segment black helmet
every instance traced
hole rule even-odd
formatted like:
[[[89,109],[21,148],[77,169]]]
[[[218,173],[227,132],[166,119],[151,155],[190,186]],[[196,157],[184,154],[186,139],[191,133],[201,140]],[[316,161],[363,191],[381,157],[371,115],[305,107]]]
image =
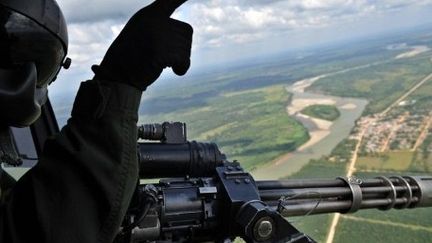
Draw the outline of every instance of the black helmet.
[[[27,126],[34,122],[40,115],[40,106],[45,103],[47,95],[47,87],[56,77],[64,62],[67,53],[68,41],[67,30],[64,16],[55,0],[0,0],[0,124],[11,126]]]

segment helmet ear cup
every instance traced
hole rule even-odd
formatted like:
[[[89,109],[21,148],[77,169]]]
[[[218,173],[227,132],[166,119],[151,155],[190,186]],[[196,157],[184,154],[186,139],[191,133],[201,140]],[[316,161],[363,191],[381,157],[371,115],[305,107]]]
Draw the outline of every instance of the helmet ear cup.
[[[38,78],[37,87],[42,87],[53,82],[64,63],[67,54],[68,44],[67,26],[61,10],[55,0],[0,0],[0,67],[10,64],[15,65],[30,62],[35,62],[38,73]]]
[[[21,127],[31,125],[41,115],[41,107],[47,99],[47,86],[54,81],[66,58],[68,46],[67,26],[62,11],[55,0],[0,0],[0,125],[14,126]]]
[[[41,115],[41,107],[35,96],[35,92],[37,80],[37,72],[36,65],[32,62],[6,69],[0,69],[0,112],[1,116],[0,121],[1,125],[13,126],[18,127],[23,127],[31,125]]]

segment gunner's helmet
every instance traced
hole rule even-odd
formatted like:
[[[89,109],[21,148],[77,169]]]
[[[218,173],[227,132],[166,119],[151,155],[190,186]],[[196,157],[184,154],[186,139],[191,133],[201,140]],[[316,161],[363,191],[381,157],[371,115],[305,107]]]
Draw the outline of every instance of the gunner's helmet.
[[[70,65],[70,59],[66,58],[68,46],[68,38],[67,29],[64,17],[58,5],[55,0],[0,0],[0,125],[21,127],[31,125],[40,115],[42,106],[47,100],[47,86],[54,81],[61,67]]]

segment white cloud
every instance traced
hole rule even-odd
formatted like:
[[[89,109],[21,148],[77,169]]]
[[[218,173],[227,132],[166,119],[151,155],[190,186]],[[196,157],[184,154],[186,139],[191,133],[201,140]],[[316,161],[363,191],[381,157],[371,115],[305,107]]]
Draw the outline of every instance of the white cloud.
[[[109,19],[124,19],[129,17],[132,13],[149,4],[152,0],[121,0],[123,1],[114,0],[57,0],[61,8],[62,8],[67,20],[74,23],[81,22],[97,22]]]
[[[188,21],[194,26],[195,30],[196,45],[220,42],[217,40],[234,40],[233,36],[244,36],[249,35],[256,36],[259,31],[263,36],[276,30],[282,33],[294,29],[327,26],[340,21],[354,20],[367,14],[398,10],[410,6],[432,4],[432,0],[301,0],[203,0],[199,1],[189,1],[181,10],[188,10],[186,15],[181,11],[175,16],[186,16]],[[124,0],[120,3],[115,0],[71,0],[62,2],[62,6],[69,21],[85,27],[87,32],[88,25],[95,25],[95,29],[100,27],[100,23],[109,20],[120,22],[125,22],[129,16],[143,6],[151,2],[150,0],[143,1],[133,0]],[[83,36],[99,40],[107,34],[97,30],[92,34],[100,36]],[[115,32],[118,33],[120,29]]]
[[[408,9],[431,8],[432,0],[204,0],[194,1],[190,0],[175,13],[174,17],[191,23],[195,28],[194,41],[194,52],[196,56],[203,52],[227,53],[228,57],[232,53],[237,53],[239,48],[243,48],[247,51],[248,46],[267,40],[269,49],[277,47],[272,45],[272,40],[279,38],[284,38],[291,33],[312,32],[334,26],[348,25],[382,15],[393,15],[397,13],[402,13]],[[121,1],[113,0],[67,0],[59,2],[69,23],[70,49],[69,54],[73,59],[72,73],[78,73],[90,75],[90,65],[100,62],[109,45],[118,34],[129,17],[140,8],[151,2],[150,0],[125,0]],[[290,46],[290,39],[286,39],[284,46]],[[303,42],[314,43],[315,40],[304,40]],[[333,30],[336,36],[342,35]],[[387,26],[381,27],[384,31]]]
[[[118,33],[121,28],[121,25],[112,21],[104,21],[90,24],[84,23],[71,24],[68,29],[70,38],[69,52],[70,56],[73,60],[73,65],[76,66],[82,67],[82,65],[87,65],[91,62],[96,63],[100,62],[101,58],[108,48],[110,44]]]
[[[255,42],[266,38],[285,34],[290,31],[302,29],[310,29],[329,26],[343,22],[357,21],[369,15],[378,14],[389,11],[396,11],[409,7],[419,5],[432,4],[431,0],[416,1],[412,0],[387,0],[383,1],[359,0],[275,0],[271,1],[253,0],[211,0],[192,4],[189,16],[189,20],[193,24],[196,31],[196,40],[195,44],[202,47],[210,48],[218,46],[222,43],[226,45],[233,43]]]

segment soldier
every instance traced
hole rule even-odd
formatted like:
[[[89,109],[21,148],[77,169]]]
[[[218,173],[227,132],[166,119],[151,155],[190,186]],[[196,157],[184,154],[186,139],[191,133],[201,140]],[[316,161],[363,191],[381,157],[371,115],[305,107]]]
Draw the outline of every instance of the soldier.
[[[157,0],[150,5],[142,9],[133,16],[110,47],[100,65],[91,67],[96,75],[90,80],[82,83],[75,100],[71,117],[58,135],[46,142],[43,153],[37,164],[7,191],[3,190],[0,208],[0,242],[6,243],[43,242],[102,242],[112,242],[117,233],[134,191],[138,178],[138,170],[136,146],[138,110],[142,92],[158,78],[164,68],[171,67],[177,75],[184,75],[189,68],[193,28],[188,24],[169,17],[185,0]],[[66,57],[68,43],[65,21],[55,0],[0,0],[0,122],[2,127],[15,126],[23,127],[32,124],[40,114],[40,108],[47,99],[47,87],[55,78]]]

